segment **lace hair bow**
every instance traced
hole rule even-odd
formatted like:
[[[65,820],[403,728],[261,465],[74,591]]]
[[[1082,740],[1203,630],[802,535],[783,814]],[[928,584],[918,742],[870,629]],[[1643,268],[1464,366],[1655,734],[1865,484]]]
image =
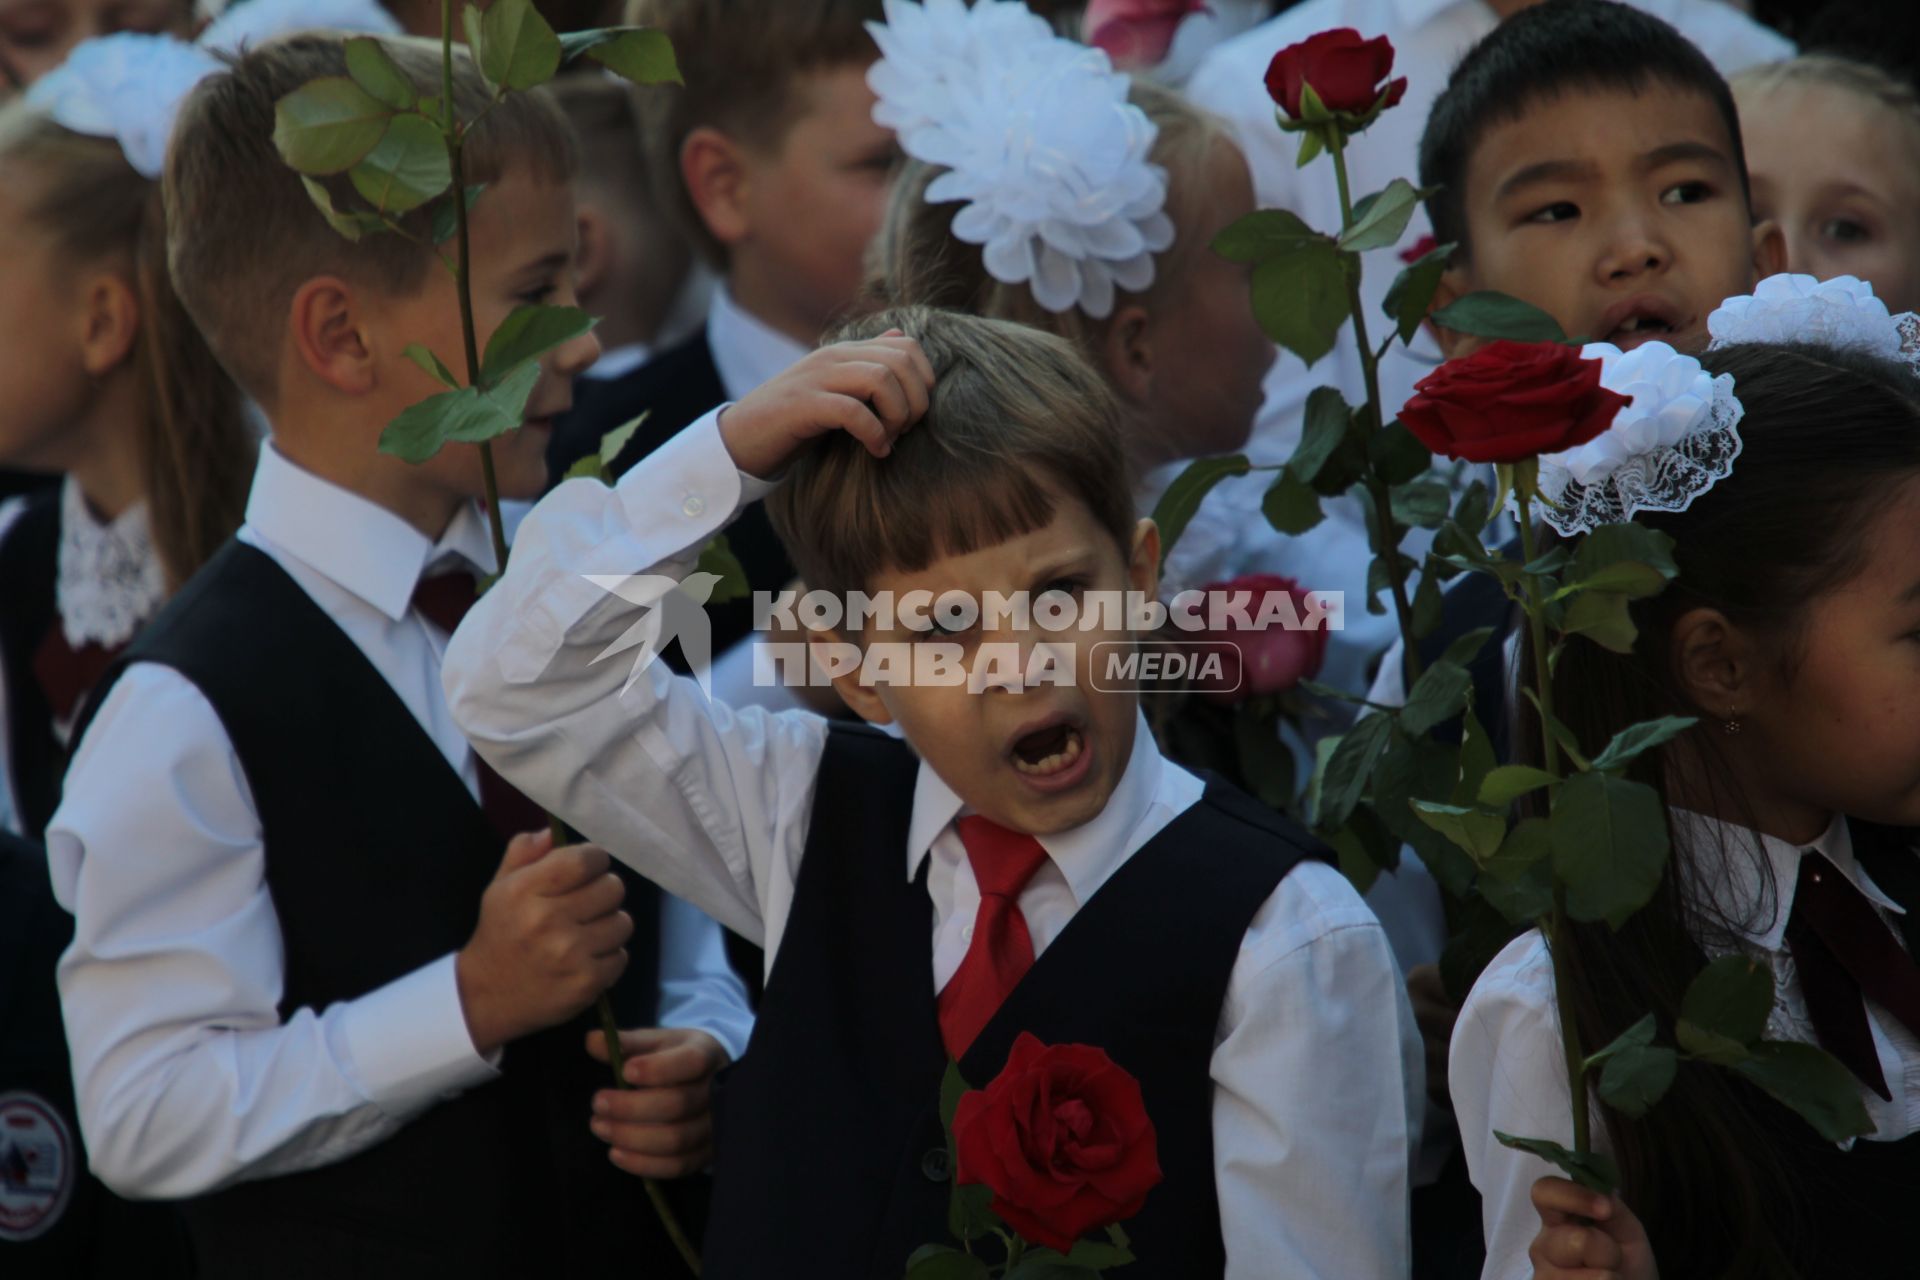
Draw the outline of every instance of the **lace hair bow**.
[[[1729,474],[1742,446],[1737,427],[1744,410],[1734,395],[1732,375],[1711,375],[1694,359],[1661,342],[1648,342],[1629,353],[1605,342],[1583,346],[1582,357],[1602,361],[1601,385],[1632,398],[1607,431],[1580,447],[1539,457],[1538,489],[1548,502],[1542,517],[1563,536],[1575,536],[1605,524],[1627,521],[1638,511],[1682,511]]]
[[[129,164],[144,177],[156,181],[162,173],[168,141],[181,104],[199,81],[223,69],[219,54],[237,55],[254,45],[297,30],[330,29],[398,35],[400,24],[373,0],[247,0],[233,6],[192,44],[167,35],[123,32],[84,41],[73,49],[63,64],[31,86],[26,101],[72,132],[117,140]]]
[[[1743,343],[1813,342],[1872,354],[1901,363],[1920,375],[1920,317],[1911,312],[1893,314],[1874,294],[1871,284],[1849,275],[1821,281],[1810,275],[1783,273],[1763,279],[1752,294],[1728,298],[1708,318],[1710,349]]]
[[[1171,247],[1175,227],[1165,212],[1167,173],[1148,160],[1158,129],[1128,98],[1129,80],[1114,71],[1106,53],[1054,36],[1044,20],[1010,0],[925,0],[885,0],[886,23],[867,24],[883,55],[867,75],[877,96],[874,121],[895,130],[907,155],[948,170],[929,184],[925,198],[934,203],[966,202],[951,224],[955,237],[982,247],[985,269],[1002,283],[1028,285],[1037,303],[1056,314],[1077,306],[1094,319],[1111,315],[1116,288],[1139,293],[1155,279],[1153,254]]]

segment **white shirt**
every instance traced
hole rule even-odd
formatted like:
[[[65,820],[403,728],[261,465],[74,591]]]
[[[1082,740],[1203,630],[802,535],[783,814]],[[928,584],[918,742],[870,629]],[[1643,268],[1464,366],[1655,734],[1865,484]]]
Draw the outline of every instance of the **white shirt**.
[[[582,378],[592,381],[612,381],[620,378],[644,365],[652,357],[653,349],[648,343],[634,342],[604,351],[594,364],[580,374]]]
[[[808,353],[810,348],[745,311],[733,298],[724,280],[715,287],[707,320],[707,337],[718,375],[729,401],[738,400],[781,373]]]
[[[1528,1193],[1534,1180],[1558,1172],[1537,1157],[1502,1147],[1491,1131],[1568,1140],[1570,1107],[1550,960],[1541,934],[1536,929],[1511,942],[1484,971],[1466,1001],[1452,1040],[1448,1080],[1472,1181],[1481,1192],[1488,1253],[1485,1280],[1524,1280],[1534,1274],[1526,1252],[1540,1225]],[[1692,886],[1692,893],[1710,893],[1721,912],[1741,925],[1742,951],[1770,961],[1777,998],[1765,1032],[1767,1039],[1817,1042],[1784,937],[1804,854],[1800,846],[1759,835],[1760,858],[1750,854],[1757,834],[1676,810],[1676,837],[1691,844],[1726,839],[1731,877],[1726,883]],[[1920,1039],[1869,998],[1866,1012],[1892,1101],[1861,1085],[1860,1095],[1876,1131],[1869,1140],[1899,1140],[1920,1129]],[[1844,819],[1838,818],[1805,856],[1821,856],[1887,915],[1901,912],[1858,865]],[[1597,1105],[1591,1130],[1595,1149],[1611,1150]],[[1771,874],[1772,894],[1767,893],[1762,874]]]
[[[717,429],[717,413],[697,422],[608,490],[572,482],[560,486],[529,515],[510,571],[460,628],[446,654],[448,701],[480,751],[510,779],[621,857],[764,946],[774,964],[792,905],[828,725],[814,714],[708,704],[693,683],[654,663],[624,695],[630,661],[590,661],[635,620],[636,608],[587,581],[583,574],[686,574],[703,542],[768,487],[736,470]],[[1316,862],[1292,871],[1255,916],[1232,972],[1211,1069],[1215,1090],[1212,1127],[1230,1277],[1404,1277],[1409,1269],[1407,1197],[1410,1145],[1417,1137],[1423,1071],[1409,1006],[1380,925],[1337,871]],[[1122,781],[1104,813],[1084,828],[1041,839],[1051,857],[1019,899],[1037,950],[1041,950],[1123,861],[1201,794],[1198,780],[1160,757],[1143,725]],[[899,874],[912,875],[926,859],[935,921],[929,946],[936,984],[945,983],[963,956],[980,895],[953,825],[961,800],[923,763]]]
[[[242,767],[214,710],[197,688],[169,667],[135,663],[115,684],[76,754],[47,837],[54,895],[77,923],[58,972],[82,1124],[95,1173],[121,1194],[145,1198],[189,1197],[232,1182],[333,1164],[386,1138],[425,1108],[496,1075],[470,1042],[450,954],[365,995],[279,1020],[285,956],[266,882],[260,821]],[[268,444],[262,450],[240,539],[270,555],[359,647],[478,797],[477,766],[440,693],[440,661],[447,637],[410,608],[414,585],[428,568],[456,558],[487,570],[494,564],[484,519],[474,505],[462,509],[436,545],[391,512],[294,466]],[[720,930],[688,905],[668,902],[662,909],[661,1022],[706,1029],[737,1055],[751,1028],[743,990],[726,966]]]
[[[1387,34],[1396,50],[1392,75],[1409,79],[1404,100],[1351,142],[1346,153],[1353,198],[1382,189],[1397,176],[1416,182],[1418,145],[1432,105],[1459,57],[1497,26],[1498,18],[1482,0],[1308,0],[1212,51],[1189,80],[1186,89],[1196,104],[1225,119],[1248,157],[1259,207],[1290,209],[1318,230],[1338,230],[1340,215],[1333,165],[1325,157],[1297,168],[1298,136],[1279,130],[1263,76],[1277,51],[1323,30],[1349,26],[1365,37]],[[1351,495],[1323,502],[1327,518],[1303,536],[1291,539],[1271,530],[1258,507],[1272,476],[1259,473],[1222,483],[1206,502],[1221,505],[1220,527],[1238,529],[1241,537],[1193,563],[1182,564],[1184,547],[1176,547],[1168,567],[1203,580],[1262,570],[1294,576],[1309,588],[1347,591],[1345,631],[1333,635],[1321,680],[1354,691],[1365,686],[1364,665],[1397,635],[1393,614],[1372,615],[1363,607],[1370,554],[1361,507]],[[1284,349],[1265,380],[1265,401],[1246,451],[1255,463],[1285,462],[1298,443],[1306,398],[1317,385],[1335,385],[1353,403],[1366,394],[1351,324],[1346,325],[1332,351],[1310,369]],[[1632,0],[1637,6],[1666,20],[1701,48],[1724,74],[1793,55],[1791,43],[1719,0]],[[1370,341],[1377,347],[1388,330],[1381,304],[1402,264],[1397,254],[1431,231],[1423,208],[1416,211],[1399,244],[1365,254],[1361,290]],[[1396,342],[1378,370],[1383,409],[1390,417],[1411,397],[1413,384],[1442,359],[1434,341],[1423,329],[1410,349]],[[1418,560],[1430,538],[1416,530],[1406,550]]]

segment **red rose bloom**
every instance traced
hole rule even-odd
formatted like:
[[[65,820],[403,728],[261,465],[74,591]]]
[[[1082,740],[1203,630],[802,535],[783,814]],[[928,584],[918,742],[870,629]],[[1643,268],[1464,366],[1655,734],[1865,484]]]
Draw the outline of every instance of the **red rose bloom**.
[[[1402,262],[1409,265],[1417,262],[1438,247],[1438,240],[1430,233],[1421,236],[1408,248],[1398,255]]]
[[[1072,1044],[1049,1046],[1023,1032],[1014,1044],[1006,1067],[987,1088],[962,1095],[953,1121],[959,1184],[985,1184],[995,1193],[990,1208],[1024,1239],[1066,1253],[1088,1231],[1126,1220],[1138,1212],[1148,1192],[1161,1181],[1155,1131],[1145,1109],[1138,1081],[1096,1047]]]
[[[1384,91],[1387,96],[1385,107],[1392,107],[1403,98],[1408,81],[1403,77],[1382,85],[1393,66],[1394,50],[1385,36],[1365,40],[1352,28],[1342,28],[1320,33],[1280,51],[1270,63],[1265,82],[1269,94],[1290,119],[1301,119],[1301,85],[1310,83],[1322,103],[1331,111],[1360,115],[1371,109]]]
[[[1607,430],[1631,398],[1600,386],[1601,362],[1582,358],[1577,348],[1553,343],[1524,343],[1501,339],[1464,358],[1447,362],[1415,385],[1416,395],[1401,409],[1400,420],[1433,453],[1473,462],[1510,463],[1579,446]]]
[[[1250,574],[1202,588],[1207,598],[1202,615],[1212,622],[1214,602],[1220,599],[1223,609],[1234,603],[1229,597],[1246,596],[1246,611],[1253,625],[1242,629],[1235,620],[1221,619],[1227,624],[1198,636],[1202,656],[1218,653],[1223,658],[1221,679],[1202,682],[1202,696],[1221,705],[1234,705],[1256,695],[1283,693],[1320,672],[1330,635],[1324,619],[1313,619],[1305,593],[1294,579],[1268,574]],[[1275,595],[1291,601],[1291,617],[1301,620],[1298,628],[1285,625],[1288,611],[1282,608],[1277,619],[1260,626],[1260,614]]]
[[[1121,70],[1143,70],[1156,66],[1165,59],[1179,26],[1188,14],[1206,10],[1205,0],[1089,0],[1081,23],[1085,42],[1108,53],[1115,67]]]

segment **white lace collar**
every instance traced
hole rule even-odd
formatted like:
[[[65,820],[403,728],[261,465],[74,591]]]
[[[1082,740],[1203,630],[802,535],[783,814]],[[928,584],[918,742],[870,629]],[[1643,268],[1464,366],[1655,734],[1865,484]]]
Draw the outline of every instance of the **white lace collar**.
[[[165,573],[151,539],[145,501],[133,504],[109,523],[101,523],[92,513],[73,476],[63,481],[56,581],[56,603],[67,643],[77,648],[89,642],[110,648],[126,643],[165,599]]]

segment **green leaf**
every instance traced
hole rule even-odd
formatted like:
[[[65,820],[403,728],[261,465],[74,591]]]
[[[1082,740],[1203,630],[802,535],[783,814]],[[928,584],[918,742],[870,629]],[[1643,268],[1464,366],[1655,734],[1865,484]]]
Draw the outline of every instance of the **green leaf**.
[[[1318,132],[1313,130],[1305,130],[1296,158],[1296,168],[1303,168],[1319,156],[1325,149],[1324,140]]]
[[[1490,736],[1470,704],[1462,717],[1462,733],[1458,759],[1458,776],[1448,798],[1451,804],[1472,805],[1486,777],[1497,764]]]
[[[1505,918],[1516,924],[1527,924],[1542,918],[1551,910],[1553,885],[1549,825],[1545,818],[1527,818],[1516,824],[1508,833],[1493,856],[1487,860],[1476,883],[1478,893]]]
[[[1217,234],[1211,245],[1213,252],[1230,261],[1241,263],[1255,263],[1279,253],[1290,251],[1309,241],[1326,242],[1327,238],[1306,225],[1298,216],[1287,210],[1267,209],[1253,212],[1240,218]]]
[[[346,76],[313,79],[277,101],[273,141],[283,160],[297,172],[313,177],[345,173],[363,160],[378,145],[387,130],[392,110]]]
[[[1471,807],[1416,800],[1411,802],[1414,813],[1424,822],[1468,854],[1477,866],[1483,866],[1498,851],[1506,832],[1504,818]]]
[[[1345,824],[1365,789],[1374,767],[1391,741],[1393,720],[1385,715],[1368,715],[1360,718],[1331,748],[1320,784],[1319,801],[1315,821],[1322,830],[1333,831]]]
[[[1617,1053],[1627,1049],[1651,1046],[1657,1031],[1657,1020],[1650,1012],[1620,1034],[1604,1048],[1586,1057],[1585,1066],[1588,1071],[1595,1070]]]
[[[1436,529],[1447,520],[1451,503],[1451,492],[1444,483],[1429,480],[1399,485],[1390,490],[1391,518],[1402,524],[1425,529]]]
[[[613,466],[639,429],[650,416],[650,411],[644,411],[631,420],[604,433],[598,445],[597,454],[601,463],[609,468]]]
[[[1491,495],[1484,481],[1474,480],[1461,496],[1454,510],[1453,522],[1465,533],[1477,539],[1491,516]]]
[[[1244,454],[1197,459],[1175,478],[1156,504],[1152,517],[1159,529],[1161,540],[1161,561],[1163,565],[1187,525],[1213,487],[1226,478],[1246,474],[1251,466]]]
[[[1450,645],[1443,656],[1443,660],[1465,667],[1474,659],[1485,642],[1493,635],[1495,628],[1490,626],[1475,629],[1463,634]]]
[[[1136,1260],[1130,1248],[1110,1243],[1087,1240],[1081,1240],[1074,1245],[1066,1260],[1071,1264],[1096,1270],[1122,1266]]]
[[[1800,1043],[1767,1041],[1756,1046],[1751,1056],[1735,1065],[1734,1069],[1806,1120],[1822,1138],[1835,1143],[1874,1132],[1874,1126],[1866,1112],[1852,1074],[1832,1056],[1814,1046]]]
[[[1608,1059],[1600,1075],[1598,1094],[1603,1101],[1630,1118],[1640,1118],[1667,1093],[1677,1072],[1678,1056],[1673,1049],[1662,1046],[1641,1046],[1621,1049]]]
[[[645,28],[627,27],[589,30],[561,35],[562,64],[570,63],[582,55],[590,58],[632,83],[640,85],[683,84],[671,42],[664,32]]]
[[[1505,765],[1491,770],[1480,787],[1477,798],[1480,804],[1490,808],[1503,809],[1521,796],[1540,788],[1553,785],[1557,780],[1553,775],[1541,769],[1523,765]]]
[[[1098,1280],[1099,1271],[1070,1263],[1065,1257],[1050,1249],[1030,1249],[1019,1262],[1007,1271],[1004,1280]]]
[[[613,479],[609,474],[605,466],[596,455],[589,454],[576,459],[561,476],[562,481],[578,479],[594,479],[606,484],[611,484]]]
[[[1556,320],[1538,307],[1498,292],[1485,291],[1467,294],[1431,315],[1435,324],[1462,334],[1494,339],[1506,338],[1524,342],[1565,342],[1566,335]]]
[[[1346,824],[1327,841],[1337,853],[1339,868],[1360,893],[1366,893],[1380,872],[1396,870],[1399,864],[1400,841],[1382,822],[1374,811],[1364,804],[1355,807]]]
[[[1582,593],[1574,598],[1566,610],[1562,630],[1569,634],[1582,634],[1609,651],[1624,654],[1631,653],[1638,633],[1630,614],[1630,602],[1626,596],[1611,594]]]
[[[1383,308],[1388,317],[1396,322],[1399,339],[1403,344],[1411,342],[1428,312],[1456,245],[1449,244],[1437,247],[1402,269],[1392,283],[1385,298]]]
[[[1760,1040],[1773,1006],[1774,987],[1771,969],[1744,955],[1729,955],[1712,961],[1691,982],[1683,998],[1680,1014],[1681,1023],[1746,1046]]]
[[[1578,741],[1567,726],[1553,715],[1541,715],[1547,728],[1560,748],[1582,772],[1591,768],[1590,762],[1581,752]],[[1539,714],[1540,710],[1537,692],[1531,688],[1525,688],[1521,692]]]
[[[952,1235],[960,1240],[969,1241],[988,1234],[1001,1225],[998,1215],[991,1210],[992,1190],[983,1184],[961,1185],[956,1182],[950,1199],[948,1225]]]
[[[1412,481],[1427,471],[1431,464],[1432,453],[1402,424],[1395,420],[1373,435],[1368,445],[1369,458],[1382,479],[1391,486]]]
[[[1593,759],[1592,766],[1595,770],[1611,771],[1623,768],[1639,755],[1676,737],[1698,722],[1694,717],[1663,717],[1658,719],[1634,724],[1616,734],[1601,753]]]
[[[1420,735],[1461,712],[1465,707],[1472,688],[1471,676],[1464,667],[1443,660],[1427,668],[1410,689],[1406,702],[1399,715],[1400,727],[1409,735]]]
[[[433,352],[422,344],[409,344],[403,351],[404,355],[447,388],[457,390],[461,385],[447,367]]]
[[[1539,577],[1546,577],[1558,571],[1571,561],[1572,557],[1571,553],[1565,545],[1559,545],[1527,562],[1522,567],[1524,574]]]
[[[1336,387],[1325,386],[1316,388],[1309,394],[1303,414],[1301,438],[1286,466],[1287,472],[1319,488],[1318,481],[1323,472],[1333,468],[1336,455],[1352,452],[1344,447],[1350,439],[1351,410]],[[1359,458],[1348,457],[1341,460],[1337,474],[1329,477],[1327,492],[1342,492],[1357,477]]]
[[[351,79],[375,99],[396,110],[408,110],[415,107],[418,95],[414,84],[393,60],[383,44],[377,39],[361,36],[346,40],[344,46],[346,68]]]
[[[961,1072],[957,1061],[949,1060],[942,1082],[940,1096],[940,1117],[943,1128],[951,1133],[960,1098],[971,1089]]]
[[[1271,527],[1284,534],[1298,536],[1318,525],[1324,517],[1320,496],[1312,486],[1301,480],[1290,470],[1283,469],[1262,498],[1262,512]]]
[[[348,173],[354,188],[380,211],[394,215],[405,214],[446,192],[452,181],[451,161],[439,128],[421,116],[409,113],[395,117],[375,149]]]
[[[1575,581],[1591,581],[1606,567],[1619,562],[1633,562],[1651,566],[1669,579],[1677,575],[1677,567],[1672,557],[1673,538],[1662,532],[1631,522],[1602,526],[1590,532],[1578,545],[1570,578]]]
[[[1302,244],[1264,260],[1255,269],[1252,284],[1252,303],[1256,318],[1269,337],[1299,357],[1309,368],[1331,350],[1349,314],[1349,264],[1331,242],[1323,239]]]
[[[1604,920],[1616,930],[1653,896],[1667,861],[1668,845],[1665,812],[1659,794],[1650,787],[1601,772],[1585,772],[1566,779],[1558,789],[1550,821],[1555,874],[1566,887],[1568,912],[1579,921]]]
[[[1280,737],[1276,720],[1271,710],[1261,710],[1257,699],[1239,704],[1233,711],[1233,737],[1239,760],[1241,779],[1261,802],[1277,810],[1285,810],[1292,802],[1295,770],[1292,754]]]
[[[1605,1154],[1598,1151],[1578,1154],[1551,1140],[1518,1137],[1495,1130],[1494,1135],[1503,1146],[1533,1154],[1556,1166],[1572,1180],[1603,1195],[1611,1195],[1618,1185],[1618,1172],[1612,1160]]]
[[[1449,800],[1458,776],[1458,749],[1425,739],[1396,734],[1374,770],[1372,782],[1373,811],[1403,843],[1416,843],[1416,837],[1430,835],[1432,831],[1414,816],[1409,803],[1412,799]]]
[[[357,242],[365,235],[387,230],[387,223],[377,214],[365,211],[341,211],[336,208],[327,189],[314,179],[301,175],[300,180],[310,200],[334,230],[351,242]]]
[[[1381,596],[1390,589],[1390,563],[1386,555],[1376,555],[1369,565],[1367,585],[1367,607],[1369,612],[1379,614],[1386,613],[1386,606]],[[1418,565],[1408,557],[1397,551],[1390,553],[1400,569],[1403,581],[1418,569]]]
[[[430,232],[432,242],[436,245],[443,244],[455,236],[458,228],[458,212],[451,198],[441,201],[434,211]],[[474,184],[466,187],[464,195],[466,207],[470,211],[487,184]]]
[[[750,594],[750,585],[745,571],[737,557],[732,551],[724,534],[716,534],[701,551],[697,564],[697,570],[714,574],[722,580],[713,587],[707,603],[711,606],[747,598]]]
[[[1556,599],[1582,591],[1619,594],[1630,600],[1643,598],[1658,594],[1665,586],[1669,577],[1654,566],[1633,561],[1617,561],[1596,571],[1591,577],[1566,584],[1556,594]]]
[[[544,305],[522,305],[511,312],[499,325],[488,340],[481,368],[482,385],[493,385],[529,362],[589,332],[598,321],[579,308]]]
[[[1432,569],[1436,563],[1430,559],[1417,584],[1411,604],[1411,620],[1415,639],[1424,640],[1431,636],[1443,620],[1444,604],[1441,579]]]
[[[379,448],[412,464],[427,460],[448,443],[475,443],[491,439],[523,426],[525,405],[540,376],[539,366],[531,363],[496,387],[484,390],[472,386],[438,394],[403,411],[381,433]]]
[[[1363,213],[1356,209],[1355,225],[1340,236],[1340,244],[1343,249],[1359,252],[1390,246],[1400,239],[1423,194],[1403,178],[1395,178],[1380,192],[1371,197]]]
[[[984,1260],[947,1245],[929,1244],[915,1251],[908,1259],[904,1280],[986,1280],[992,1273]]]
[[[482,42],[475,52],[482,71],[491,85],[510,90],[527,90],[548,82],[559,68],[563,48],[558,37],[530,0],[495,0],[486,11],[480,25]]]

